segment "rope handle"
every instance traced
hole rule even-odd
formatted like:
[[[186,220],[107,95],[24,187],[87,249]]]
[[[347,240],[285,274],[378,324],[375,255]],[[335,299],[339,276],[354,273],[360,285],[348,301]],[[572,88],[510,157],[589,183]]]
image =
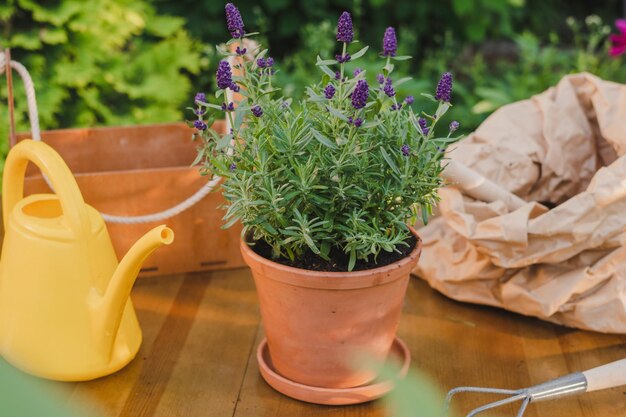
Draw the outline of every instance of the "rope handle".
[[[10,118],[13,120],[12,92],[11,71],[7,70],[12,67],[20,76],[25,86],[32,139],[35,141],[41,141],[38,112],[34,84],[28,70],[20,63],[10,59],[10,51],[6,49],[6,52],[0,52],[0,73],[6,70],[10,98],[9,103]],[[105,221],[110,223],[131,224],[135,224],[155,222],[160,222],[179,214],[193,206],[209,194],[221,181],[221,177],[215,177],[185,200],[170,208],[162,211],[150,214],[134,216],[124,216],[101,213]],[[54,189],[47,176],[43,174],[45,180],[49,187],[54,191]],[[14,136],[14,128],[11,126],[12,136]],[[14,141],[11,139],[10,146],[14,145]],[[227,120],[227,132],[230,128]]]

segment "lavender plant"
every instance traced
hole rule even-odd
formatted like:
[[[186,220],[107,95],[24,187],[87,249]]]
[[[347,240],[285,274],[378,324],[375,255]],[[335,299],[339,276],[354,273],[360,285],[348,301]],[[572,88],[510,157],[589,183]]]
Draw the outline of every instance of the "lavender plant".
[[[444,184],[440,176],[445,148],[460,138],[452,134],[460,126],[454,121],[442,137],[435,134],[436,124],[451,106],[452,74],[443,74],[432,99],[436,108],[434,113],[413,111],[413,97],[398,98],[394,88],[409,78],[393,80],[394,61],[411,58],[396,55],[397,43],[395,31],[391,26],[385,31],[380,55],[383,60],[381,72],[371,77],[361,69],[347,75],[344,63],[359,59],[368,51],[367,46],[354,51],[356,43],[350,14],[344,11],[339,18],[336,35],[341,51],[334,59],[316,58],[322,81],[306,88],[307,98],[299,103],[293,103],[271,84],[276,65],[266,49],[246,51],[242,38],[255,35],[246,31],[237,7],[230,3],[226,7],[227,27],[232,37],[226,45],[238,44],[234,53],[220,49],[224,56],[236,62],[233,69],[226,59],[220,62],[216,75],[218,88],[216,97],[224,100],[221,106],[208,103],[203,93],[196,94],[194,112],[197,119],[189,123],[196,128],[194,138],[201,140],[197,162],[205,175],[223,177],[222,188],[227,201],[226,228],[240,220],[250,241],[265,241],[272,249],[272,258],[293,260],[309,252],[326,260],[334,253],[342,253],[349,258],[348,270],[353,270],[358,261],[376,260],[381,251],[394,252],[407,245],[411,235],[407,223],[421,216],[424,223],[438,200],[437,190]],[[217,116],[230,119],[232,130],[223,136],[208,128]],[[243,98],[235,103],[227,101],[227,89],[239,92]],[[253,59],[244,59],[245,54],[252,54]]]

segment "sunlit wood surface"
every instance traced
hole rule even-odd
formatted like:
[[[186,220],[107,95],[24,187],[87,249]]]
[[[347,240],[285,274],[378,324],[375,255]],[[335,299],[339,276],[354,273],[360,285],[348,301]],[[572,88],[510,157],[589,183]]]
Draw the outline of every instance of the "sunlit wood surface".
[[[52,388],[72,403],[86,402],[87,415],[94,415],[134,417],[152,416],[215,417],[387,416],[382,401],[362,405],[338,407],[317,406],[290,399],[274,391],[261,378],[256,364],[255,350],[263,335],[253,281],[247,268],[231,271],[140,279],[135,286],[132,296],[144,334],[143,345],[136,359],[123,370],[111,376],[84,383],[48,383]],[[399,333],[412,352],[412,368],[426,372],[444,391],[459,385],[479,385],[510,388],[524,387],[572,372],[582,370],[626,357],[626,336],[601,334],[573,330],[491,308],[457,303],[438,294],[417,278],[412,278],[407,295]],[[626,416],[626,386],[576,397],[531,405],[525,415],[531,417],[611,417]],[[495,397],[465,396],[454,404],[458,415]],[[487,416],[515,416],[514,408],[503,408]],[[416,409],[415,417],[423,415]]]

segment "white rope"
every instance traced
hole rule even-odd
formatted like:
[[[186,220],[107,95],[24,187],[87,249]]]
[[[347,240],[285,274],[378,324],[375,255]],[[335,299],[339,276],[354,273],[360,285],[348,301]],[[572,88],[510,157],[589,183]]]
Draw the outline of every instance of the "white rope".
[[[133,224],[156,222],[162,221],[177,215],[193,206],[209,194],[221,181],[221,177],[215,177],[197,191],[191,196],[180,203],[168,209],[151,214],[134,216],[123,216],[101,213],[105,221],[110,223]],[[31,129],[32,139],[36,141],[41,141],[38,113],[34,85],[31,77],[27,70],[21,63],[11,60],[10,66],[15,69],[23,80],[26,92]],[[0,51],[0,75],[6,66],[5,54]],[[44,174],[44,178],[49,187],[54,190],[48,179]],[[232,155],[232,148],[233,140],[227,154]],[[231,130],[227,120],[227,131]]]
[[[10,65],[19,74],[23,81],[26,93],[29,116],[31,128],[31,135],[34,140],[41,140],[39,122],[38,111],[33,81],[28,71],[21,63],[11,60]],[[0,52],[0,74],[4,72],[6,67],[6,58],[4,52]]]

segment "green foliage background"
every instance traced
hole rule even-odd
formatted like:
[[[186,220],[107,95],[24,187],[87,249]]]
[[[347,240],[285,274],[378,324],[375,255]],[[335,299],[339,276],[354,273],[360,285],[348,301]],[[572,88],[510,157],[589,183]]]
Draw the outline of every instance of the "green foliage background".
[[[26,66],[35,82],[41,125],[43,129],[84,126],[133,124],[179,120],[183,118],[183,104],[187,99],[192,86],[191,76],[200,72],[201,43],[191,37],[185,29],[185,19],[159,14],[153,5],[145,1],[113,0],[67,0],[40,2],[29,0],[10,0],[0,4],[0,19],[3,47],[12,47],[12,58]],[[21,81],[16,74],[14,78],[17,126],[20,131],[28,130],[25,95]],[[6,84],[3,77],[0,90],[0,134],[2,138],[2,154],[7,151],[8,119],[6,101]]]

